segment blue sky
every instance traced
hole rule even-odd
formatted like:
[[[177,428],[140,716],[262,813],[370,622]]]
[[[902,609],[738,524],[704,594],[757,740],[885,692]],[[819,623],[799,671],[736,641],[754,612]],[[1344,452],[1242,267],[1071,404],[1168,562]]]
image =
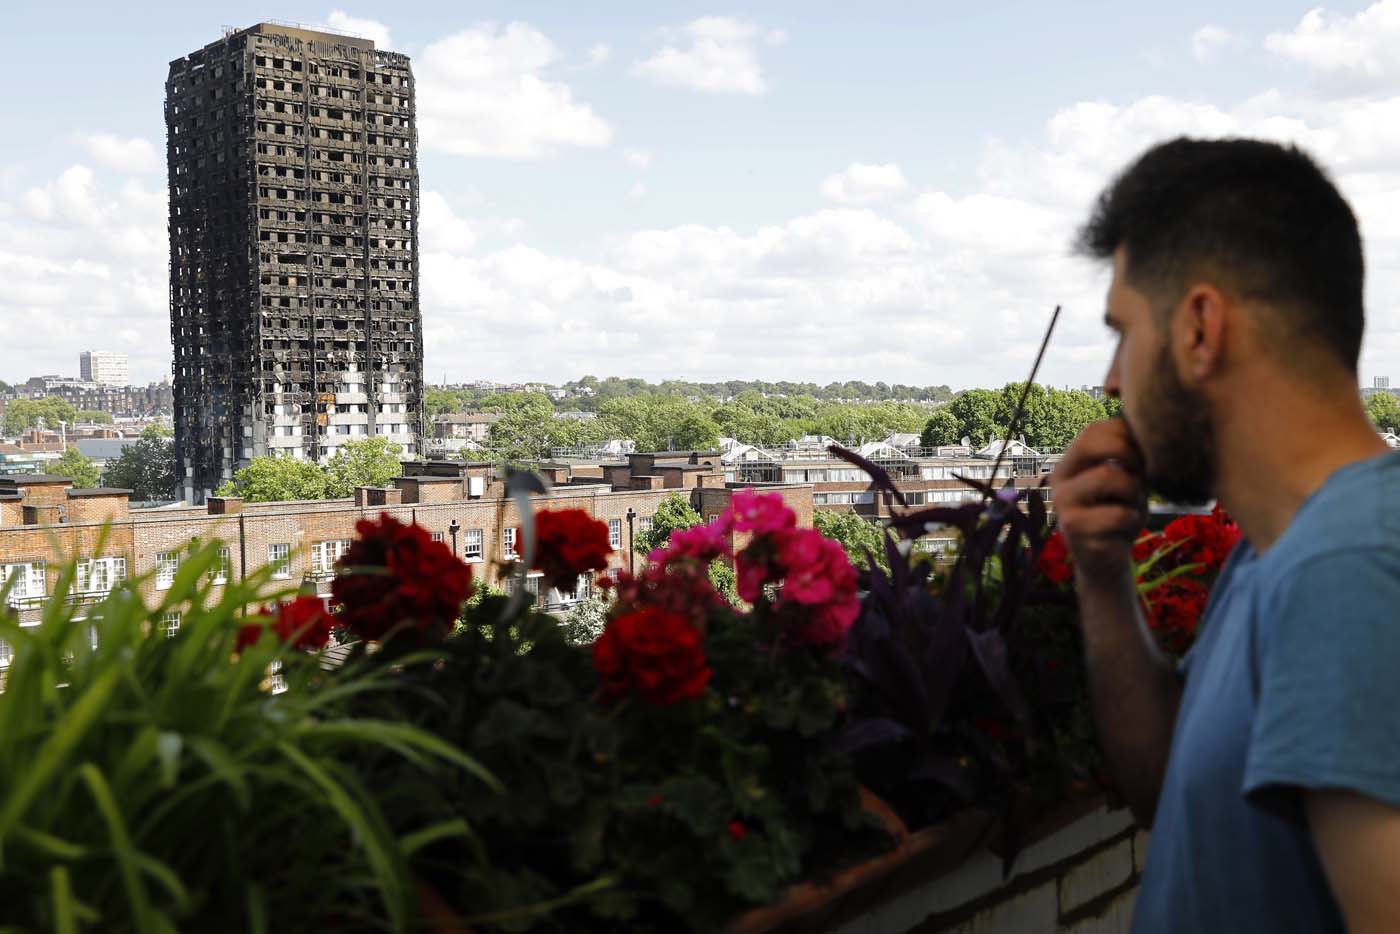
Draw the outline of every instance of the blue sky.
[[[1051,306],[1063,302],[1069,314],[1045,366],[1048,382],[1074,386],[1099,382],[1109,348],[1100,321],[1104,271],[1067,256],[1067,241],[1098,187],[1139,150],[1170,135],[1251,133],[1301,142],[1332,167],[1360,213],[1371,259],[1370,328],[1362,375],[1385,374],[1400,344],[1400,280],[1390,271],[1400,238],[1400,0],[1312,7],[1274,3],[1141,5],[1126,17],[1122,3],[750,3],[740,10],[704,4],[397,3],[385,6],[289,3],[273,11],[279,19],[351,29],[412,55],[419,84],[425,343],[429,379],[570,379],[581,375],[889,381],[994,386],[1021,375]],[[0,78],[34,92],[5,98],[9,145],[0,154],[0,303],[0,379],[76,370],[77,351],[90,346],[131,353],[134,379],[156,379],[170,367],[165,293],[163,83],[168,61],[270,13],[264,5],[147,3],[138,17],[112,5],[19,2],[0,38]]]

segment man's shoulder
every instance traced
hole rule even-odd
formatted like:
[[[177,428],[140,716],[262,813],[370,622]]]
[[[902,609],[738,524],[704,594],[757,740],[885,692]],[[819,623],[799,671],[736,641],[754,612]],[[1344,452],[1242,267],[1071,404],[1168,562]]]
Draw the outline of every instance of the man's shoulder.
[[[1272,572],[1265,577],[1288,576],[1319,564],[1337,565],[1377,563],[1389,566],[1400,556],[1400,453],[1394,453],[1353,464],[1341,469],[1301,507],[1286,531],[1264,557],[1263,565]]]

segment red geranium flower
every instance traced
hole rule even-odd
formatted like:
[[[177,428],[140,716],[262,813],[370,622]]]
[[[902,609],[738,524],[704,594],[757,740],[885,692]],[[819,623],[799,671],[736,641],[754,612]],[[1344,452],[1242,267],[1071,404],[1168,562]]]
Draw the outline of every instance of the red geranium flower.
[[[320,597],[309,595],[300,595],[291,601],[263,608],[263,615],[272,617],[271,623],[266,626],[255,623],[247,624],[240,628],[234,649],[239,652],[256,643],[265,629],[271,629],[283,643],[293,643],[296,648],[304,650],[317,650],[325,647],[338,623],[326,609],[324,602]]]
[[[1062,584],[1067,582],[1073,577],[1073,569],[1070,563],[1068,550],[1063,534],[1056,529],[1046,540],[1041,552],[1038,565],[1041,572],[1051,583]]]
[[[449,634],[472,587],[471,570],[442,543],[433,541],[428,532],[416,524],[405,525],[386,513],[378,521],[362,520],[356,526],[359,537],[338,563],[339,573],[333,583],[333,598],[343,606],[340,618],[344,626],[365,640],[380,640],[400,625],[419,636],[442,637]]]
[[[613,698],[634,694],[643,701],[659,705],[668,705],[702,695],[712,674],[705,657],[700,633],[681,615],[648,606],[610,620],[603,633],[593,645],[593,662],[603,682],[603,695]]]
[[[732,840],[737,841],[741,840],[747,835],[747,830],[744,824],[740,821],[736,819],[730,821],[728,825],[728,833]]]
[[[580,509],[541,510],[535,514],[537,549],[533,567],[555,583],[572,585],[572,580],[589,571],[599,571],[607,569],[607,556],[612,553],[607,524],[590,516],[586,511]]]

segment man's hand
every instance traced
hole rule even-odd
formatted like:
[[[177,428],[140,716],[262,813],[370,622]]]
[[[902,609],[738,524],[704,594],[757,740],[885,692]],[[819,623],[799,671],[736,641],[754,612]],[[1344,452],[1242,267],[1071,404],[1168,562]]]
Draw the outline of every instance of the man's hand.
[[[1081,586],[1108,587],[1119,585],[1131,572],[1133,543],[1143,527],[1147,513],[1143,458],[1124,420],[1117,418],[1088,424],[1066,452],[1052,475],[1053,501],[1059,527],[1071,552]]]

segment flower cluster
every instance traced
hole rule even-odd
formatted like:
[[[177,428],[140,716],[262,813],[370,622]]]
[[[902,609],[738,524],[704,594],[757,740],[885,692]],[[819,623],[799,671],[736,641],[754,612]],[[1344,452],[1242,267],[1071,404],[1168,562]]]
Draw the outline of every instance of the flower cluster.
[[[1148,621],[1163,648],[1179,656],[1191,645],[1207,603],[1211,586],[1240,537],[1240,529],[1218,505],[1209,515],[1183,515],[1173,520],[1160,532],[1143,531],[1135,542],[1132,551],[1136,578]],[[1039,559],[1039,571],[1054,585],[1068,584],[1073,575],[1072,563],[1062,534],[1056,530],[1046,541]]]
[[[400,627],[421,637],[440,638],[451,632],[463,603],[473,591],[471,569],[420,526],[403,524],[386,513],[378,520],[361,520],[356,526],[358,538],[338,563],[339,572],[333,583],[333,599],[342,606],[341,624],[364,640],[381,640]]]
[[[536,551],[533,568],[557,585],[572,587],[572,581],[586,572],[606,570],[608,557],[612,552],[607,524],[594,518],[582,509],[544,510],[535,513]]]
[[[283,644],[289,643],[302,650],[314,651],[325,647],[338,624],[334,617],[329,613],[322,598],[311,595],[301,595],[290,601],[263,608],[262,615],[271,618],[270,624],[249,623],[240,628],[234,648],[239,653],[257,642],[265,630],[271,630]]]
[[[739,596],[775,625],[776,638],[790,647],[811,646],[832,651],[840,647],[860,611],[855,570],[841,545],[813,529],[798,528],[795,514],[778,495],[745,490],[735,493],[730,508],[713,522],[673,532],[668,545],[652,552],[648,566],[636,575],[619,571],[615,587],[614,616],[595,646],[595,663],[607,687],[604,694],[614,698],[630,684],[639,696],[672,695],[621,676],[629,648],[639,637],[639,626],[663,624],[670,628],[655,637],[670,647],[679,620],[700,640],[715,613],[733,611],[712,585],[708,570],[715,559],[734,561]],[[748,536],[749,542],[735,554],[731,542],[735,535]],[[697,672],[702,655],[690,665],[679,665],[678,672]],[[698,681],[691,679],[678,687],[693,688]]]
[[[603,634],[593,645],[593,660],[600,677],[604,696],[611,699],[634,695],[645,702],[662,706],[701,696],[713,673],[706,661],[700,632],[684,617],[660,608],[647,607],[611,619]]]
[[[1157,558],[1138,582],[1146,587],[1143,598],[1149,624],[1164,649],[1180,656],[1194,641],[1199,623],[1207,604],[1211,587],[1240,536],[1240,529],[1218,505],[1209,515],[1183,515],[1169,523],[1160,533],[1144,535],[1136,548]]]
[[[752,534],[751,542],[735,556],[738,594],[749,603],[757,603],[768,585],[782,583],[771,606],[782,622],[784,636],[794,644],[839,648],[859,613],[856,572],[842,546],[813,529],[797,529],[795,513],[784,505],[780,496],[747,490],[736,493],[728,520],[735,532]]]

